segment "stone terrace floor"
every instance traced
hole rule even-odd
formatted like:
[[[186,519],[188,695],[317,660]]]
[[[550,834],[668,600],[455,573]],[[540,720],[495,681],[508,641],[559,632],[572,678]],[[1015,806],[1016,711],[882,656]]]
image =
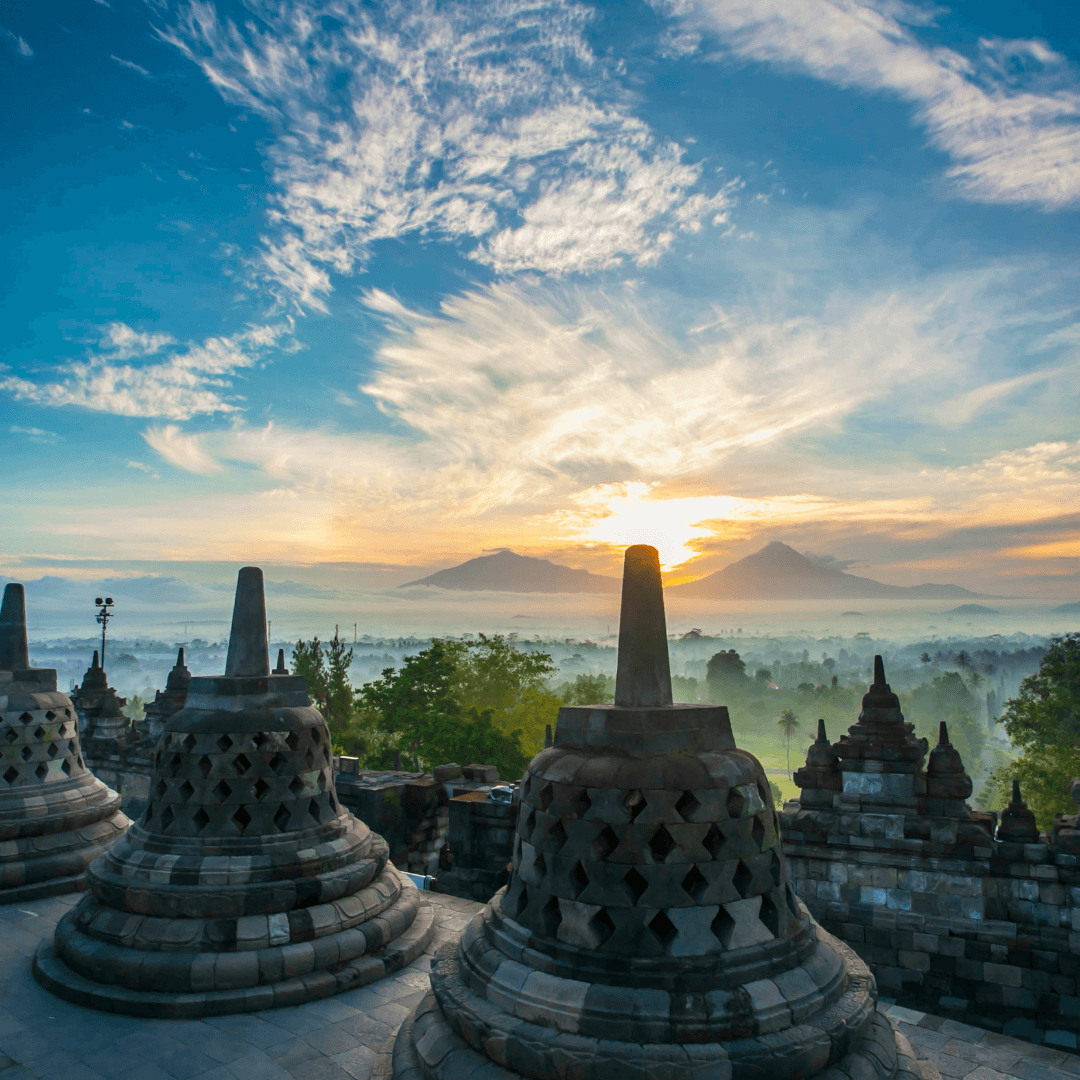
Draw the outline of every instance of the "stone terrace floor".
[[[79,895],[0,907],[0,1080],[189,1080],[386,1080],[390,1071],[390,1050],[399,1025],[427,990],[430,953],[388,979],[320,1002],[244,1015],[181,1021],[148,1020],[101,1013],[68,1004],[40,988],[30,975],[30,959],[41,937],[51,934],[58,919],[79,900]],[[921,1053],[935,1062],[945,1080],[1079,1080],[1080,1056],[1031,1044],[924,1013],[882,1004]],[[431,951],[458,933],[482,905],[438,894],[424,894],[436,908],[436,932]]]

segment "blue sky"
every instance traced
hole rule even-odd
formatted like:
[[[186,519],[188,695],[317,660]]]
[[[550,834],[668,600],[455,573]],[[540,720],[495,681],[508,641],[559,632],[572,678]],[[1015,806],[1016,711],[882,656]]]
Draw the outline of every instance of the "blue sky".
[[[367,566],[380,583],[503,545],[609,573],[621,544],[656,542],[675,580],[707,572],[776,538],[889,581],[949,580],[988,592],[1052,596],[1079,593],[1077,240],[1080,197],[1080,12],[1060,3],[913,4],[883,0],[680,0],[628,3],[178,3],[168,0],[69,0],[56,4],[0,4],[5,230],[0,327],[0,430],[5,456],[0,568],[5,574],[137,572],[240,561]]]

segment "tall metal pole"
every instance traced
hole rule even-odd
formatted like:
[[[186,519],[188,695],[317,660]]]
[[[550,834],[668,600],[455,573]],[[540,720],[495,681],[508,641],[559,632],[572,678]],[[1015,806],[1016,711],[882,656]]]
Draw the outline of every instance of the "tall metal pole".
[[[109,597],[103,598],[99,597],[95,599],[95,605],[99,606],[99,611],[96,617],[96,621],[102,626],[101,665],[103,671],[105,668],[105,647],[107,623],[113,614],[109,609],[113,606],[114,602],[113,598]]]

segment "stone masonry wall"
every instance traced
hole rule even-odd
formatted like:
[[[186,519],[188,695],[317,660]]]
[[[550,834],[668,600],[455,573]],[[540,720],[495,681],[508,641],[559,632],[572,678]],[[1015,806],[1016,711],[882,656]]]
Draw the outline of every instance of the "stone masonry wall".
[[[1020,1015],[1041,1026],[1080,1032],[1080,870],[1076,857],[1050,838],[1029,844],[999,842],[980,830],[981,840],[957,835],[957,823],[938,822],[931,840],[904,839],[902,819],[863,813],[836,816],[837,832],[822,835],[819,816],[790,801],[779,818],[792,885],[824,928],[847,942],[874,970],[882,993],[907,1003],[966,1013],[969,1019],[1005,1022]]]

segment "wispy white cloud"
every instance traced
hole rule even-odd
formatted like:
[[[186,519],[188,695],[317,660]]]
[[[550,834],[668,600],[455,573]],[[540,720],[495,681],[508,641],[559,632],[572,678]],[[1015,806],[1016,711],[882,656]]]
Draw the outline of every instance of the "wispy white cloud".
[[[73,405],[117,415],[187,419],[197,414],[232,413],[238,409],[227,392],[232,384],[230,376],[241,369],[250,368],[264,360],[273,348],[294,349],[287,339],[291,328],[286,324],[257,326],[232,336],[208,338],[200,344],[192,344],[157,362],[138,365],[119,361],[155,354],[173,343],[169,335],[138,333],[123,324],[115,323],[106,328],[101,350],[86,360],[66,364],[59,380],[38,382],[17,375],[0,375],[0,388],[18,399],[51,406]]]
[[[933,416],[938,423],[953,426],[966,424],[972,421],[976,416],[995,403],[1001,403],[1024,389],[1044,383],[1062,374],[1062,368],[1053,368],[1033,372],[1023,375],[991,382],[933,406]]]
[[[932,144],[952,159],[947,174],[963,197],[980,202],[1032,204],[1051,211],[1075,204],[1080,197],[1080,72],[1041,41],[982,39],[974,56],[921,41],[916,28],[934,23],[938,9],[900,0],[667,0],[654,0],[655,6],[671,13],[684,54],[704,42],[719,41],[716,60],[735,56],[810,75],[840,86],[893,94],[911,103]]]
[[[303,305],[320,307],[331,287],[330,273],[346,273],[366,261],[372,242],[411,233],[459,240],[472,258],[503,273],[530,269],[555,274],[656,261],[677,234],[724,220],[732,200],[732,184],[685,160],[683,148],[660,138],[633,113],[609,63],[593,56],[585,38],[588,10],[568,0],[504,0],[495,4],[397,0],[369,9],[291,0],[278,6],[254,5],[263,21],[238,27],[202,0],[193,0],[161,36],[198,64],[224,97],[266,116],[279,135],[270,150],[278,193],[273,232],[267,239],[262,269]]]
[[[172,464],[186,471],[204,475],[218,471],[222,466],[203,448],[201,436],[183,433],[175,423],[158,427],[151,427],[141,434],[150,447]]]
[[[50,444],[65,440],[63,436],[58,433],[35,427],[24,427],[13,425],[9,427],[9,434],[26,436],[31,442]]]
[[[110,58],[118,64],[147,78],[151,77],[150,72],[140,65],[132,61],[119,57],[114,54],[110,54]]]
[[[3,38],[17,54],[25,58],[30,58],[34,56],[34,51],[25,39],[3,27],[0,27],[0,34]]]
[[[126,468],[143,472],[156,479],[160,477],[153,467],[143,462],[135,460],[129,460],[126,464]]]

